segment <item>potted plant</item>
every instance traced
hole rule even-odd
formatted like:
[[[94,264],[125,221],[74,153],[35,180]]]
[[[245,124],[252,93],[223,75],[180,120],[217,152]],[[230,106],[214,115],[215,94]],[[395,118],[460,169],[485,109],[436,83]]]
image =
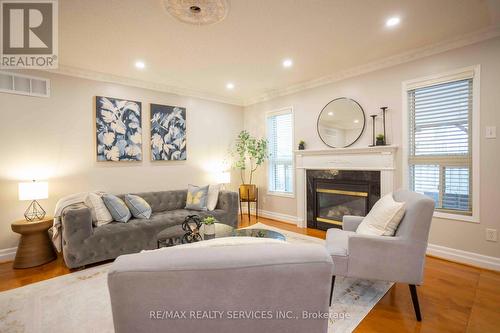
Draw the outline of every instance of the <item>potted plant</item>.
[[[299,142],[298,149],[300,150],[304,150],[305,148],[305,142],[304,140],[300,140]]]
[[[218,221],[212,216],[205,216],[207,217],[203,218],[202,222],[204,225],[204,232],[203,230],[204,238],[205,240],[215,238],[215,223]]]
[[[385,145],[385,136],[382,134],[378,134],[376,137],[376,144],[377,146],[381,145]]]
[[[255,201],[257,190],[256,184],[252,184],[254,173],[260,165],[262,165],[267,157],[267,142],[265,139],[252,137],[245,129],[239,133],[234,149],[233,154],[235,157],[235,168],[240,170],[240,174],[242,183],[240,186],[240,195],[242,200]],[[249,181],[246,183],[246,173],[249,169]]]

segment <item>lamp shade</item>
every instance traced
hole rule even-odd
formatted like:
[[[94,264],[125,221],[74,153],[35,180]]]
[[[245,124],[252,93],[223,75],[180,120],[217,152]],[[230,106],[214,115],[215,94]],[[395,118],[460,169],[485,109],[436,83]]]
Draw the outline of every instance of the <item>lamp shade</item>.
[[[222,172],[217,175],[217,182],[221,184],[229,184],[231,181],[231,173],[229,172]]]
[[[18,190],[19,200],[33,200],[44,199],[48,198],[48,182],[39,182],[34,181],[30,182],[23,182],[18,184]]]

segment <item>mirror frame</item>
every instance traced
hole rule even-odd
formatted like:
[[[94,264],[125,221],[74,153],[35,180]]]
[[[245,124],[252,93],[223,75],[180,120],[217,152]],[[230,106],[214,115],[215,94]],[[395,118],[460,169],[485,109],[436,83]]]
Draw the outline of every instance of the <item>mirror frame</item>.
[[[350,98],[344,97],[341,97],[334,99],[329,102],[323,107],[318,116],[317,121],[317,132],[319,137],[323,143],[327,146],[331,148],[345,148],[349,147],[358,141],[363,134],[366,126],[366,116],[364,110],[360,104],[356,101]],[[363,119],[363,126],[359,135],[353,142],[348,145],[341,147],[336,147],[331,145],[326,142],[325,141],[322,137],[319,130],[319,122],[323,111],[332,103],[338,100],[342,100],[343,99],[348,100],[353,102],[357,104],[361,110],[362,111]]]

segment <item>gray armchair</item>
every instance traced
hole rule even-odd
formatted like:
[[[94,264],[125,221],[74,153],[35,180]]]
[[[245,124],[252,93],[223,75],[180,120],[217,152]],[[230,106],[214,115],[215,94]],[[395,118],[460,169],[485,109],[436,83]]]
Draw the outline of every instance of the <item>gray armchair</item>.
[[[426,196],[406,190],[400,190],[393,193],[394,201],[405,202],[405,214],[398,228],[394,237],[386,236],[372,236],[360,235],[355,232],[364,217],[352,216],[343,216],[343,230],[331,228],[327,231],[326,242],[326,247],[334,262],[334,272],[332,280],[330,303],[332,300],[335,276],[354,277],[372,280],[380,280],[404,283],[408,283],[417,320],[421,322],[421,316],[416,289],[416,285],[421,285],[423,280],[424,263],[429,231],[434,209],[434,201]]]

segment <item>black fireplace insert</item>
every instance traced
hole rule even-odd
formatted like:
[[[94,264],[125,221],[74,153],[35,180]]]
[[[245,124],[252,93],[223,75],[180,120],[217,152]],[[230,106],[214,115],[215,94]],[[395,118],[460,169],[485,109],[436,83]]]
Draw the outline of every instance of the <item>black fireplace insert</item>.
[[[330,228],[342,228],[342,219],[344,215],[348,215],[365,216],[380,197],[380,171],[338,170],[309,170],[306,172],[307,178],[307,223],[308,227],[322,230],[326,230]]]

